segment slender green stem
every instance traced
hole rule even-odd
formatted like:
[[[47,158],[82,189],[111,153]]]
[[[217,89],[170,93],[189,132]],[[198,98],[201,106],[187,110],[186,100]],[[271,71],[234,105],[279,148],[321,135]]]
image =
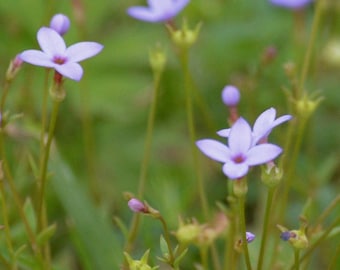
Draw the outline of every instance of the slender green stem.
[[[287,152],[290,153],[283,158],[285,158],[284,165],[285,179],[288,179],[284,183],[283,189],[281,197],[281,201],[280,218],[283,219],[285,215],[281,213],[286,213],[286,211],[288,200],[289,191],[293,182],[294,178],[293,174],[296,169],[296,164],[300,149],[302,141],[304,136],[305,130],[308,120],[307,118],[301,118],[301,120],[299,124],[298,122],[297,133],[296,138],[294,144],[289,150],[292,150]]]
[[[41,232],[47,227],[48,223],[47,213],[45,201],[46,186],[47,180],[47,171],[49,156],[51,145],[53,139],[58,113],[60,102],[59,100],[54,100],[49,127],[46,145],[45,146],[41,163],[39,178],[39,183],[38,206],[38,230]],[[50,248],[48,242],[44,247],[44,268],[47,270],[51,268]]]
[[[145,186],[149,164],[151,154],[151,150],[153,135],[155,119],[157,108],[157,99],[160,83],[162,73],[158,72],[154,72],[154,83],[153,96],[149,113],[148,117],[146,135],[144,146],[144,153],[141,165],[141,169],[139,179],[138,196],[141,200],[144,194]],[[129,231],[128,238],[124,249],[128,254],[132,248],[133,243],[136,237],[140,221],[140,215],[134,214]]]
[[[316,228],[323,223],[326,218],[337,205],[339,205],[340,201],[340,195],[338,195],[328,206],[322,213],[319,217],[315,222],[313,227]]]
[[[300,268],[300,249],[296,248],[294,250],[294,257],[295,263],[294,268],[295,270],[299,270]]]
[[[251,270],[252,269],[249,255],[247,239],[246,238],[246,229],[245,210],[245,196],[243,195],[238,197],[239,201],[239,210],[240,226],[242,237],[242,244],[247,270]]]
[[[169,253],[169,262],[171,266],[173,266],[175,259],[173,252],[171,243],[170,238],[169,231],[166,223],[163,217],[161,216],[158,217],[158,218],[162,224],[164,233],[164,238],[167,244]]]
[[[315,44],[320,24],[321,15],[323,10],[322,5],[323,0],[319,0],[316,5],[316,9],[313,21],[311,33],[309,39],[307,48],[302,68],[301,75],[298,88],[297,89],[297,93],[296,98],[299,99],[303,96],[304,91],[304,87],[305,81],[307,76],[311,61],[312,54]]]
[[[309,246],[305,253],[301,256],[300,261],[301,262],[308,258],[312,253],[315,249],[316,248],[319,246],[321,242],[325,240],[331,232],[336,226],[339,226],[340,222],[340,217],[338,217],[324,232],[311,246]]]
[[[269,219],[271,211],[272,204],[274,192],[274,188],[269,187],[268,189],[266,205],[265,211],[264,222],[262,232],[262,238],[259,256],[257,268],[257,270],[261,270],[263,266],[263,263],[265,251],[267,240],[269,229],[268,231]]]
[[[201,264],[204,270],[205,269],[209,269],[208,264],[208,247],[206,246],[201,246],[200,249]]]
[[[193,159],[193,164],[196,178],[198,183],[199,195],[203,212],[205,218],[209,218],[209,212],[207,200],[205,192],[204,184],[202,175],[198,160],[198,153],[197,148],[195,143],[196,139],[193,110],[193,106],[192,102],[193,98],[189,68],[188,57],[188,51],[186,48],[182,48],[181,53],[181,60],[182,68],[184,75],[185,92],[186,96],[185,101],[186,99],[186,111],[187,115],[188,127],[190,139],[190,143]]]
[[[329,270],[333,270],[337,269],[334,267],[337,267],[337,262],[340,256],[340,246],[339,244],[335,252],[335,253],[332,257],[329,264],[328,269]]]
[[[11,266],[8,267],[8,269],[15,270],[17,269],[16,260],[14,253],[13,245],[10,232],[10,227],[8,219],[8,209],[7,205],[6,196],[3,184],[3,179],[1,176],[0,183],[0,197],[2,213],[5,236],[6,243],[9,253],[11,257],[11,261],[10,262]],[[1,174],[4,172],[0,172]]]
[[[46,187],[47,177],[47,169],[49,157],[50,149],[55,129],[58,113],[60,102],[60,101],[55,100],[53,104],[53,107],[50,120],[47,141],[45,147],[41,166],[40,171],[40,175],[39,179],[40,183],[40,189],[38,201],[38,224],[39,230],[42,230],[44,226],[43,227],[44,221],[44,204]]]
[[[41,123],[40,142],[40,167],[42,167],[43,157],[43,155],[45,147],[45,137],[47,118],[47,105],[48,91],[48,87],[49,73],[50,69],[46,69],[45,81],[44,82],[43,93],[41,117]],[[39,186],[39,181],[37,181],[38,183]]]
[[[3,89],[3,93],[1,98],[0,107],[0,156],[3,178],[7,180],[8,185],[13,197],[16,206],[21,219],[23,223],[31,245],[32,250],[39,260],[41,261],[41,253],[38,245],[37,244],[35,235],[27,219],[23,208],[23,204],[19,194],[14,183],[14,179],[13,178],[7,162],[5,150],[4,145],[4,139],[5,125],[3,117],[5,103],[7,95],[8,94],[11,81],[6,80]]]

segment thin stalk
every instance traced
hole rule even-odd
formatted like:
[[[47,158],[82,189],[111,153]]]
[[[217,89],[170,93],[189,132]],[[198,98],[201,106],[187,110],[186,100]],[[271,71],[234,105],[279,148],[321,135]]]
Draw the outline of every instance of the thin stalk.
[[[8,209],[6,200],[6,196],[3,184],[3,179],[1,176],[0,183],[0,193],[1,193],[0,197],[2,213],[4,230],[6,244],[11,258],[10,262],[11,266],[8,266],[8,269],[15,270],[17,269],[16,260],[14,253],[13,245],[10,232],[10,227],[8,219]]]
[[[300,262],[304,261],[307,257],[308,258],[315,249],[316,248],[318,247],[321,242],[325,240],[334,228],[340,224],[340,217],[338,217],[316,241],[310,246],[300,259]]]
[[[43,157],[45,142],[45,137],[47,118],[47,107],[48,87],[48,83],[49,73],[49,69],[47,69],[46,72],[43,90],[42,108],[41,111],[41,124],[40,143],[40,167],[42,167]],[[40,184],[38,180],[38,185]]]
[[[257,268],[257,270],[261,270],[263,266],[263,263],[266,245],[267,241],[268,233],[269,218],[270,216],[273,199],[274,191],[276,189],[269,187],[268,190],[266,204],[265,212],[264,221],[262,232],[262,238],[259,256]]]
[[[201,265],[203,268],[201,269],[209,269],[208,264],[208,247],[206,246],[201,246],[200,249]]]
[[[4,147],[4,135],[5,123],[3,118],[4,108],[7,96],[10,88],[11,80],[6,79],[3,88],[3,93],[1,97],[0,106],[0,157],[3,176],[7,181],[9,188],[11,192],[20,217],[23,223],[30,242],[31,247],[34,253],[41,262],[41,253],[38,245],[37,244],[35,235],[27,219],[23,208],[23,204],[19,194],[15,186],[13,177],[9,168]],[[3,187],[0,188],[3,189]]]
[[[323,1],[324,0],[318,0],[316,4],[316,9],[313,21],[311,32],[309,39],[303,64],[302,68],[301,75],[298,86],[296,98],[299,99],[303,96],[304,90],[305,92],[304,87],[305,81],[307,76],[311,61],[312,54],[315,44],[320,24],[321,17],[323,9],[322,7]]]
[[[339,244],[335,252],[335,253],[331,259],[328,267],[328,270],[336,270],[337,264],[336,266],[339,257],[340,255],[340,246]]]
[[[152,99],[151,106],[148,117],[146,135],[144,146],[144,150],[139,179],[138,196],[141,200],[144,194],[145,186],[149,164],[150,160],[153,135],[154,130],[154,126],[157,109],[157,98],[159,90],[160,83],[161,77],[161,72],[154,72],[154,82],[153,95]],[[131,251],[134,241],[136,237],[140,221],[140,216],[137,212],[133,217],[124,251],[128,253]]]
[[[294,257],[295,263],[294,268],[295,270],[299,270],[300,268],[300,249],[296,248],[294,250]]]
[[[249,255],[247,239],[246,238],[246,230],[245,211],[245,196],[243,195],[238,197],[239,201],[239,212],[240,222],[240,226],[242,237],[242,244],[247,270],[251,270],[252,269]]]
[[[308,120],[307,118],[302,118],[297,128],[298,128],[297,133],[294,144],[287,155],[285,156],[284,169],[285,173],[285,177],[287,180],[284,185],[281,197],[281,206],[280,213],[286,213],[286,211],[288,200],[289,191],[294,179],[293,174],[296,168],[296,163],[303,139],[305,131],[305,130]],[[281,219],[283,219],[285,215],[281,214],[280,215]]]
[[[182,48],[181,53],[181,62],[184,76],[184,80],[186,107],[187,118],[191,149],[192,153],[194,170],[195,174],[198,184],[198,190],[204,217],[207,218],[209,217],[209,212],[207,200],[205,192],[204,184],[202,175],[198,159],[198,151],[195,143],[196,139],[193,110],[193,106],[192,102],[193,98],[191,83],[189,70],[188,55],[188,51],[186,48]]]
[[[40,183],[40,187],[38,201],[38,226],[39,230],[42,230],[44,226],[43,227],[44,221],[44,204],[46,188],[47,176],[47,168],[49,157],[50,149],[55,129],[58,113],[60,102],[55,100],[53,104],[53,107],[50,120],[47,141],[44,150],[41,167],[40,170],[40,178],[39,176]]]
[[[170,238],[169,231],[166,223],[162,216],[159,216],[158,218],[162,224],[164,233],[164,238],[167,244],[168,249],[169,253],[169,262],[171,266],[173,266],[175,259],[172,248]]]
[[[322,213],[319,217],[315,222],[313,227],[316,228],[323,223],[326,218],[331,212],[340,202],[340,195],[338,195],[328,206]]]

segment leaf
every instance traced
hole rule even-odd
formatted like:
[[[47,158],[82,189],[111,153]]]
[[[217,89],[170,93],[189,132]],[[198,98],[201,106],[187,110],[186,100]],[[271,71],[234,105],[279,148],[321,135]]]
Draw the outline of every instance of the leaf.
[[[81,260],[88,261],[91,265],[91,269],[101,270],[114,269],[118,269],[122,259],[123,252],[113,231],[110,225],[110,221],[101,216],[91,200],[89,195],[82,185],[76,180],[69,167],[63,161],[57,152],[51,158],[51,169],[55,172],[53,177],[51,177],[51,184],[56,194],[68,215],[72,220],[74,224],[74,230],[83,249],[81,253]]]
[[[57,227],[56,224],[51,224],[53,225],[50,225],[45,229],[41,232],[39,234],[37,238],[37,240],[38,244],[42,246],[43,245],[48,242],[55,233]]]

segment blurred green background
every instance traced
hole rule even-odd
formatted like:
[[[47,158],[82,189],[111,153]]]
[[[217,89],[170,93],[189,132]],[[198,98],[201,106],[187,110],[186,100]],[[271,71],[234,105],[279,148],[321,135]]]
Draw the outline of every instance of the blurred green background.
[[[198,197],[196,180],[193,175],[185,111],[183,77],[178,58],[164,25],[138,21],[126,15],[126,9],[133,5],[145,5],[145,1],[131,0],[78,0],[49,0],[0,0],[0,73],[5,74],[10,60],[23,50],[37,48],[36,33],[41,26],[48,25],[51,17],[57,13],[65,13],[73,23],[65,38],[68,45],[85,40],[96,41],[106,46],[99,55],[82,63],[85,72],[81,82],[65,81],[67,96],[61,107],[56,132],[56,142],[61,156],[51,167],[57,177],[52,177],[48,192],[49,221],[58,224],[58,230],[51,242],[56,265],[60,269],[116,269],[122,259],[123,235],[112,219],[117,215],[127,226],[133,217],[122,194],[126,191],[137,193],[140,166],[143,154],[147,118],[153,86],[153,77],[148,60],[149,52],[159,43],[166,49],[168,61],[161,83],[151,159],[146,188],[145,199],[162,212],[172,230],[176,229],[178,216],[196,217],[203,222]],[[306,48],[315,6],[311,4],[303,14],[294,14],[289,10],[273,6],[264,0],[249,1],[243,0],[195,0],[175,19],[179,26],[185,17],[191,27],[203,22],[199,39],[190,52],[190,68],[194,83],[203,104],[195,103],[195,116],[198,138],[216,137],[215,131],[226,127],[227,112],[220,98],[222,88],[227,84],[237,85],[241,92],[240,114],[252,123],[261,112],[270,107],[275,107],[280,115],[289,113],[289,105],[283,88],[290,90],[291,83],[284,70],[285,63],[295,63],[299,73]],[[296,168],[296,178],[288,212],[287,226],[298,226],[297,218],[308,196],[312,196],[314,207],[311,216],[315,218],[339,192],[340,158],[339,122],[340,118],[340,92],[339,85],[340,57],[329,48],[330,42],[340,40],[340,12],[339,1],[327,1],[325,7],[306,85],[309,92],[319,91],[324,99],[309,122]],[[12,86],[6,108],[12,113],[23,113],[23,117],[15,122],[15,128],[8,140],[8,154],[12,160],[12,168],[24,197],[31,196],[34,182],[28,160],[37,153],[39,123],[45,69],[24,64]],[[227,183],[219,165],[202,156],[208,202],[214,209],[217,201],[224,201],[227,194]],[[141,225],[136,254],[142,254],[149,247],[157,254],[161,227],[154,221],[146,218]],[[250,226],[256,223],[256,208],[262,188],[259,183],[259,170],[251,177],[248,197]],[[272,134],[271,141],[282,145],[287,132],[286,123]],[[275,48],[276,53],[272,60],[263,65],[263,58],[268,48]],[[84,138],[84,120],[88,116],[92,124],[89,128],[90,138]],[[320,256],[322,265],[327,256]],[[17,221],[13,212],[13,224]]]

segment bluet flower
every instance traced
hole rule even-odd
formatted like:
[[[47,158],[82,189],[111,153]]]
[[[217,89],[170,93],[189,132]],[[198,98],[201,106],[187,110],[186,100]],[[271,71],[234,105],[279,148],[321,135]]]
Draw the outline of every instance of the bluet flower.
[[[148,0],[148,7],[140,6],[136,6],[128,8],[127,12],[130,16],[135,18],[139,20],[151,22],[161,22],[170,20],[174,17],[188,4],[190,0]]]
[[[251,128],[247,121],[240,117],[234,124],[230,130],[228,138],[228,146],[218,141],[211,139],[205,139],[197,141],[196,144],[203,153],[212,159],[223,163],[223,173],[231,179],[236,179],[241,178],[248,173],[249,167],[264,164],[274,159],[281,154],[282,150],[280,147],[273,144],[266,143],[255,145],[252,143],[253,137]]]
[[[72,80],[78,81],[82,78],[83,70],[78,62],[91,57],[99,53],[103,49],[103,45],[95,42],[79,42],[67,48],[63,39],[55,30],[47,27],[41,27],[37,34],[37,40],[42,50],[26,50],[21,53],[20,57],[23,61],[34,65],[46,67],[55,69],[60,74]]]

